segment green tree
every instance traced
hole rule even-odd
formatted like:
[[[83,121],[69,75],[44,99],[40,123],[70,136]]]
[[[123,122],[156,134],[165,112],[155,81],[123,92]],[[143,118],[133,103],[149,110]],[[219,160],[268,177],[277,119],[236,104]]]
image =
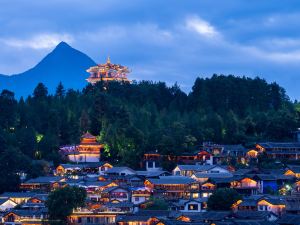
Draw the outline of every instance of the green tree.
[[[228,188],[220,188],[213,192],[213,193],[209,198],[207,203],[209,211],[210,210],[230,210],[233,204],[242,199],[242,198],[234,189]]]
[[[60,82],[57,87],[56,89],[55,96],[59,98],[60,99],[62,99],[65,95],[65,90],[63,84]]]
[[[47,97],[48,93],[47,87],[42,83],[38,83],[38,84],[34,90],[33,95],[35,99],[42,99]]]
[[[14,97],[14,93],[7,90],[3,90],[0,95],[0,127],[1,127],[7,130],[12,128],[12,132],[15,129],[17,112],[17,102]]]
[[[10,146],[8,146],[0,156],[0,193],[7,191],[18,191],[19,189],[20,182],[20,178],[18,174],[22,172],[27,172],[30,166],[30,159],[16,149]]]
[[[54,191],[50,193],[46,202],[46,206],[48,207],[49,216],[50,220],[57,220],[65,222],[67,221],[67,217],[71,214],[73,210],[77,208],[82,207],[85,205],[86,193],[85,189],[77,187],[76,186],[72,187],[67,186],[67,187],[62,188]]]
[[[146,207],[147,210],[168,210],[168,204],[164,199],[160,198],[152,198],[151,197],[150,202]]]

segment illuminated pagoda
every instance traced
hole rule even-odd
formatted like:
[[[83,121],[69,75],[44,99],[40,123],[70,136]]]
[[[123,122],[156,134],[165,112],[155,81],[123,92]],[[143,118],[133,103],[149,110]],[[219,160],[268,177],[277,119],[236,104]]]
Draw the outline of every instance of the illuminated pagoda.
[[[65,156],[69,161],[74,162],[81,163],[94,162],[98,162],[100,161],[101,153],[101,149],[103,149],[103,145],[98,142],[97,143],[96,137],[95,137],[88,132],[81,136],[81,141],[79,145],[68,146],[64,146],[60,148],[60,150],[61,154]]]
[[[86,71],[90,74],[89,78],[86,79],[89,83],[94,84],[102,80],[103,82],[113,81],[130,82],[127,77],[127,74],[130,73],[128,67],[120,65],[121,64],[112,64],[109,57],[108,56],[106,64],[99,64],[95,66],[91,67],[87,70]]]

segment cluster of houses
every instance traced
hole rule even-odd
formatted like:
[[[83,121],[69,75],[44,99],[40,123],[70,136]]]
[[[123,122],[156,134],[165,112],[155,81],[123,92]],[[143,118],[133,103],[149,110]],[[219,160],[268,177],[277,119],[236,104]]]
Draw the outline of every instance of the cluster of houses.
[[[249,150],[240,145],[220,145],[205,143],[198,153],[175,156],[161,155],[156,152],[144,154],[143,170],[134,170],[128,167],[115,166],[109,163],[100,160],[101,146],[91,134],[87,133],[82,138],[81,143],[77,146],[65,146],[61,148],[61,154],[65,156],[69,163],[59,165],[47,176],[22,181],[20,186],[21,192],[7,193],[0,194],[0,223],[8,225],[47,224],[48,215],[45,202],[49,193],[54,190],[68,186],[76,186],[84,188],[87,192],[86,207],[75,209],[68,219],[69,223],[75,225],[109,224],[130,225],[204,224],[209,225],[268,224],[291,225],[300,224],[300,164],[287,164],[285,168],[279,169],[259,169],[255,168],[239,169],[223,164],[233,157],[240,163],[246,164],[251,160],[256,159],[258,155],[264,153],[269,157],[278,157],[297,161],[300,150],[300,143],[258,143],[255,148]],[[233,204],[229,211],[210,211],[207,206],[208,198],[219,188],[231,188],[237,191],[243,198]],[[160,167],[162,160],[170,160],[176,164],[172,171],[165,171]],[[151,210],[153,205],[156,201],[165,203],[166,209]]]

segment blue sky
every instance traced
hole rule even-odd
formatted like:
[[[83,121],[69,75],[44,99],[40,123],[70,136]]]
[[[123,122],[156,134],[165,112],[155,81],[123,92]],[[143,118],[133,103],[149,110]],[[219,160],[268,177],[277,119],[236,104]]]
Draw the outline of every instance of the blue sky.
[[[189,91],[194,81],[197,76],[208,77],[215,73],[242,75],[253,77],[260,76],[271,82],[276,81],[285,88],[292,99],[296,98],[300,99],[300,75],[300,2],[296,0],[243,0],[191,0],[187,1],[179,0],[39,0],[0,0],[0,74],[12,74],[22,72],[33,66],[61,41],[65,41],[75,48],[87,54],[99,63],[103,62],[109,54],[113,63],[119,63],[129,66],[132,70],[131,79],[161,80],[171,84],[177,81],[182,88]]]

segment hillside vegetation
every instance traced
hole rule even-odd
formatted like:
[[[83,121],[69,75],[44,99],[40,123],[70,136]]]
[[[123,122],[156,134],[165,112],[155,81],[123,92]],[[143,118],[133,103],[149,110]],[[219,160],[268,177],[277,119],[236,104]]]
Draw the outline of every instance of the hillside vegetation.
[[[291,102],[282,87],[275,83],[268,84],[264,79],[217,75],[210,78],[197,78],[190,94],[185,94],[176,84],[168,88],[165,83],[145,81],[129,83],[122,83],[112,82],[108,84],[100,83],[94,86],[88,85],[81,92],[72,90],[65,90],[62,84],[58,86],[55,95],[49,95],[45,86],[40,83],[34,90],[32,95],[25,99],[16,100],[12,92],[5,90],[0,95],[0,128],[0,168],[3,173],[13,173],[20,170],[28,172],[36,177],[38,169],[31,169],[41,166],[32,163],[27,166],[23,163],[18,164],[17,160],[32,162],[32,159],[44,159],[57,163],[61,160],[57,152],[60,145],[78,143],[82,133],[88,131],[97,136],[101,142],[105,144],[104,157],[112,162],[134,167],[138,165],[144,152],[157,150],[161,153],[176,154],[195,151],[203,141],[213,141],[218,143],[229,144],[241,143],[246,145],[263,140],[270,140],[283,141],[291,139],[291,132],[299,126],[299,105]],[[12,162],[8,162],[12,156],[19,156],[13,158]]]

